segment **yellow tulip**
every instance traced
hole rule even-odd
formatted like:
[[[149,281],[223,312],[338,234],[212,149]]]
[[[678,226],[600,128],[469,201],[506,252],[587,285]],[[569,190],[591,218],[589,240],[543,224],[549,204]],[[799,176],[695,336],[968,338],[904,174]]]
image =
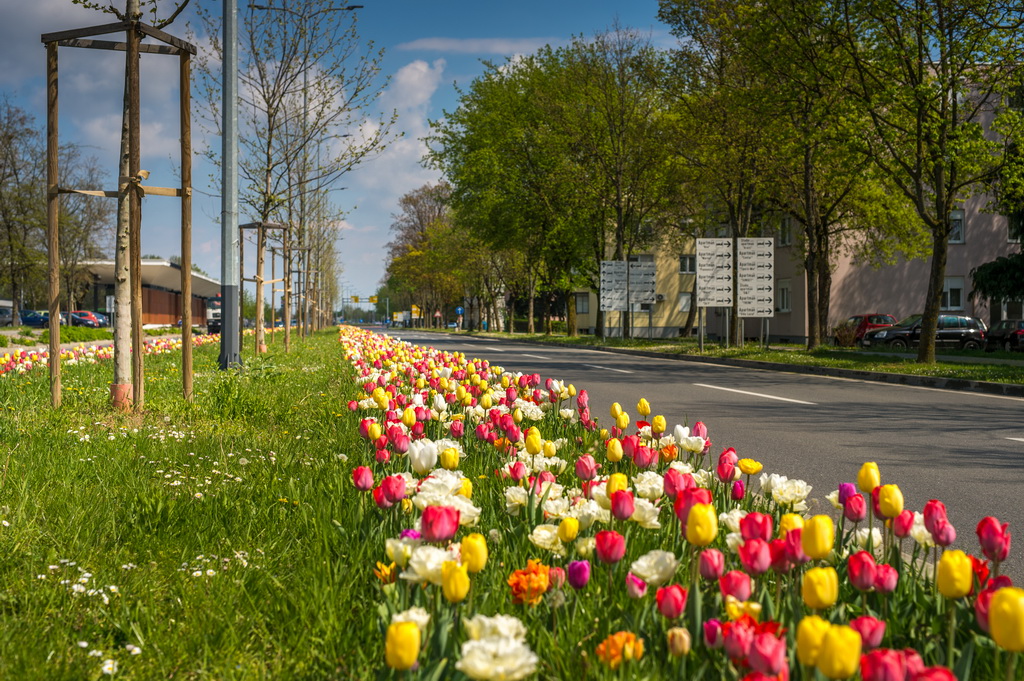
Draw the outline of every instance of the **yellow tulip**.
[[[623,448],[620,440],[616,438],[612,438],[608,440],[606,447],[606,458],[611,462],[617,462],[621,460],[623,456]]]
[[[472,499],[473,487],[471,480],[467,478],[462,478],[460,489],[455,493],[458,495],[464,496],[466,499]]]
[[[380,425],[376,423],[371,423],[368,427],[367,431],[369,440],[372,441],[379,439],[382,433],[382,430]]]
[[[607,440],[609,436],[609,432],[606,428],[602,428],[599,432],[599,438],[602,440]]]
[[[971,560],[962,550],[946,550],[940,558],[937,569],[936,578],[939,592],[944,596],[951,599],[955,599],[963,597],[970,593],[973,585],[973,568]]]
[[[820,610],[830,607],[838,600],[838,575],[833,567],[818,567],[806,570],[802,582],[802,595],[805,605],[811,609]]]
[[[629,426],[630,422],[630,418],[629,414],[625,412],[621,412],[616,418],[616,423],[617,427],[623,430]]]
[[[417,390],[423,390],[427,384],[423,377],[418,377],[415,382],[415,386]]]
[[[416,417],[414,408],[410,406],[411,407],[406,407],[402,414],[401,421],[407,428],[412,428],[416,422]]]
[[[1024,652],[1024,589],[1013,587],[1004,587],[996,591],[990,603],[989,617],[991,636],[1000,647],[1012,652]]]
[[[461,542],[461,558],[463,563],[467,568],[468,572],[475,574],[483,570],[488,560],[488,551],[485,537],[481,534],[477,533],[472,533],[464,538]]]
[[[448,447],[442,451],[439,458],[442,467],[448,470],[454,470],[458,468],[460,455],[457,449],[453,447]]]
[[[510,385],[510,380],[508,376],[504,375],[502,375],[500,381],[500,385],[501,385],[503,389],[507,389]]]
[[[455,392],[457,400],[461,401],[467,396],[467,391],[464,385],[460,383],[457,386]]]
[[[442,390],[447,391],[448,389],[449,383],[447,378],[442,376],[438,380],[438,385]]]
[[[385,661],[390,668],[398,670],[409,670],[415,665],[419,654],[421,642],[421,635],[418,625],[412,621],[391,623],[387,630],[385,646]]]
[[[686,628],[680,627],[673,627],[666,632],[667,646],[670,654],[674,657],[681,657],[689,654],[692,645],[690,633]]]
[[[489,392],[485,392],[481,397],[479,403],[482,408],[486,410],[490,409],[493,405],[493,401]]]
[[[713,506],[709,504],[696,504],[691,509],[687,517],[686,528],[686,540],[696,546],[706,546],[714,540],[718,533],[718,515]]]
[[[521,409],[517,407],[513,410],[512,414],[514,423],[518,424],[522,422],[523,418],[523,414]]]
[[[651,412],[651,408],[649,402],[645,398],[641,398],[637,404],[637,412],[642,416],[648,416]]]
[[[442,591],[446,600],[452,603],[458,603],[465,599],[468,594],[470,587],[470,580],[468,574],[467,566],[459,564],[453,561],[443,561],[441,570],[442,576]]]
[[[862,643],[860,634],[851,627],[843,625],[834,625],[829,628],[824,637],[817,663],[818,670],[828,678],[834,680],[846,679],[854,675],[859,668],[861,655]]]
[[[544,442],[543,447],[543,451],[545,456],[550,458],[555,456],[557,452],[555,445],[552,441],[548,440]]]
[[[606,494],[609,500],[614,492],[624,490],[628,488],[628,478],[623,473],[615,473],[610,475],[606,483]]]
[[[610,415],[614,420],[622,413],[622,409],[621,405],[617,402],[613,402],[610,407]]]
[[[667,430],[667,425],[665,417],[661,415],[655,415],[651,421],[651,427],[652,433],[663,433]]]
[[[577,390],[574,384],[570,384],[567,386],[567,390],[569,397],[575,397],[577,394]]]
[[[887,518],[894,518],[902,513],[904,506],[904,500],[902,492],[896,484],[880,485],[879,496],[879,507],[882,514]]]
[[[811,615],[803,618],[798,625],[796,636],[796,650],[799,663],[806,666],[812,666],[817,663],[824,638],[832,624],[817,615]]]
[[[472,395],[467,393],[461,400],[460,403],[463,407],[471,407],[474,399]]]
[[[525,440],[525,445],[527,453],[531,455],[536,455],[542,452],[543,442],[538,431],[534,430],[530,431]]]
[[[575,540],[579,531],[579,523],[578,519],[571,517],[566,517],[560,522],[557,533],[560,540],[564,543],[568,543]]]
[[[861,491],[865,493],[869,493],[873,491],[875,487],[880,486],[880,473],[876,462],[865,462],[862,466],[858,474],[857,479],[858,486]]]
[[[793,529],[802,529],[804,526],[804,521],[803,517],[795,513],[787,513],[782,516],[779,522],[778,529],[778,535],[781,537],[785,537],[788,532]]]
[[[737,466],[744,475],[754,475],[760,472],[763,468],[763,464],[751,458],[744,458],[737,461]]]
[[[804,553],[812,559],[824,559],[830,554],[834,546],[834,524],[832,518],[826,515],[816,515],[806,521],[804,525],[801,539]]]

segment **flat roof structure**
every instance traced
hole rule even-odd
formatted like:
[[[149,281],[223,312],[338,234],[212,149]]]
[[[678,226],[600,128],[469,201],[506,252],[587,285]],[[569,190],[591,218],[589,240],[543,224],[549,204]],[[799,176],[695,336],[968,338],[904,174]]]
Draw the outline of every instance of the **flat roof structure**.
[[[181,293],[181,275],[180,266],[167,260],[159,259],[143,259],[141,263],[142,285],[146,287],[157,288],[177,293]],[[208,298],[217,295],[221,289],[221,283],[205,275],[192,271],[192,297]],[[85,261],[81,264],[90,271],[96,279],[96,284],[114,284],[114,261],[110,260]]]

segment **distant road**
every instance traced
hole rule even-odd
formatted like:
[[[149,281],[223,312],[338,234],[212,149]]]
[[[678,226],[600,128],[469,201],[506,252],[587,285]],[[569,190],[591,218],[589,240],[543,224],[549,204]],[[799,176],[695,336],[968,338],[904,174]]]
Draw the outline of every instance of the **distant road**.
[[[589,391],[593,413],[607,425],[609,404],[617,400],[635,420],[635,405],[640,397],[648,398],[654,414],[663,414],[670,424],[701,421],[708,425],[714,458],[726,447],[734,446],[739,455],[763,461],[766,471],[804,479],[814,487],[812,496],[821,500],[842,481],[854,482],[862,461],[877,460],[884,482],[899,483],[908,507],[919,511],[930,498],[943,500],[958,534],[957,547],[979,554],[975,528],[982,516],[994,515],[1018,536],[1004,569],[1016,579],[1024,578],[1024,505],[1019,502],[1024,486],[1024,399],[806,375],[609,353],[589,349],[543,346],[507,341],[394,329],[390,334],[411,342],[484,358],[507,369],[561,379]]]

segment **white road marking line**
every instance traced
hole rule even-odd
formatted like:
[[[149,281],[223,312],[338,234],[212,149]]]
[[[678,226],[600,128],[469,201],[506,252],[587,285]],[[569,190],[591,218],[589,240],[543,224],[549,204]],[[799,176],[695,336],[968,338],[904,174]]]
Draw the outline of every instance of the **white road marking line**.
[[[583,364],[583,366],[602,370],[628,374],[635,373],[632,371],[619,369],[589,364]]]
[[[523,356],[547,361],[550,358],[524,353],[523,354],[522,352]]]
[[[1006,439],[1015,441],[1024,442],[1024,438],[1007,437]]]
[[[506,352],[506,350],[497,348],[495,347],[491,347],[487,349],[487,352]]]
[[[815,405],[815,403],[765,394],[711,385],[707,384],[695,383],[695,386],[703,387],[731,392],[736,393],[792,403],[808,405]]]

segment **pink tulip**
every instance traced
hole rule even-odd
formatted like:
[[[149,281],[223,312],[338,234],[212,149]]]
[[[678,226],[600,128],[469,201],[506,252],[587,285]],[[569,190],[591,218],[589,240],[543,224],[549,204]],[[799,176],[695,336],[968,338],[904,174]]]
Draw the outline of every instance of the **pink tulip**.
[[[691,474],[687,473],[680,473],[676,468],[669,468],[666,472],[663,479],[663,485],[665,494],[669,499],[674,501],[681,490],[695,487],[696,484]]]
[[[396,475],[394,476],[388,476],[383,479],[380,486],[385,497],[392,503],[396,503],[404,499],[406,486],[404,478]]]
[[[598,560],[604,563],[615,563],[622,559],[625,554],[625,538],[620,534],[612,530],[604,530],[598,532],[595,537],[595,552]]]
[[[675,584],[670,586],[659,588],[656,593],[656,602],[659,612],[668,619],[675,619],[679,617],[685,608],[688,595],[688,591],[678,584]]]
[[[748,540],[739,546],[739,557],[744,568],[747,573],[752,576],[758,576],[768,570],[771,564],[771,553],[767,542],[759,538],[756,538]]]
[[[938,518],[935,522],[932,534],[934,540],[936,544],[942,547],[947,547],[955,541],[957,536],[956,531],[952,524],[946,518]]]
[[[735,462],[729,460],[725,460],[719,462],[716,468],[716,474],[722,482],[728,482],[732,481],[737,470]]]
[[[378,507],[383,509],[392,507],[395,502],[390,501],[384,493],[383,485],[376,487],[372,490],[372,494],[374,501]]]
[[[549,579],[550,587],[556,589],[561,589],[564,585],[566,581],[566,570],[560,567],[549,567]]]
[[[735,501],[739,501],[743,499],[745,495],[745,485],[743,480],[737,480],[733,482],[731,489],[731,499]]]
[[[1000,524],[998,520],[991,516],[987,516],[978,523],[976,531],[984,556],[997,563],[1006,560],[1010,551],[1011,537],[1008,531],[1008,524]]]
[[[521,461],[517,461],[509,468],[509,474],[513,481],[519,482],[525,477],[527,472],[524,463]]]
[[[354,469],[352,473],[353,483],[356,489],[362,492],[369,491],[374,485],[373,475],[370,469],[365,466],[359,466]]]
[[[923,510],[924,524],[927,529],[934,537],[936,521],[940,519],[947,520],[947,514],[945,505],[939,500],[932,499],[926,503]]]
[[[465,430],[465,425],[462,419],[458,420],[452,421],[450,428],[450,433],[453,438],[459,438],[463,437]]]
[[[906,675],[904,657],[901,651],[886,649],[866,651],[862,656],[860,665],[862,681],[905,681]]]
[[[674,504],[674,511],[678,519],[685,525],[690,509],[697,504],[712,504],[712,496],[710,490],[704,488],[694,487],[679,491]]]
[[[571,587],[577,591],[584,588],[589,581],[591,572],[590,563],[584,559],[580,561],[573,561],[568,564],[567,569],[567,579]]]
[[[723,643],[722,622],[717,619],[710,619],[703,623],[703,632],[705,645],[709,648],[714,649],[722,647]]]
[[[751,580],[749,575],[736,569],[725,574],[719,578],[719,585],[723,598],[730,595],[741,601],[745,601],[749,599],[751,594]]]
[[[702,578],[708,580],[716,580],[720,578],[724,571],[724,564],[725,560],[724,555],[721,551],[717,549],[710,548],[702,550],[699,556],[699,571]]]
[[[851,522],[858,523],[865,520],[867,511],[864,498],[858,493],[847,498],[843,506],[843,511],[845,518]]]
[[[896,537],[902,539],[909,535],[914,523],[915,516],[912,510],[906,509],[892,520],[892,525],[893,531]]]
[[[577,399],[577,408],[581,411],[588,409],[589,405],[589,395],[585,389],[581,389],[577,394],[576,401]]]
[[[404,434],[398,434],[391,440],[395,451],[399,453],[404,453],[408,452],[410,441],[409,437]]]
[[[889,564],[878,564],[876,567],[874,589],[880,593],[890,593],[894,591],[897,585],[899,575],[897,570]]]
[[[632,458],[635,464],[640,468],[644,469],[649,468],[657,463],[659,458],[659,454],[658,450],[642,445],[635,448]]]
[[[925,669],[923,660],[916,650],[909,648],[902,650],[902,652],[906,673],[906,679],[914,679],[916,675]]]
[[[886,629],[886,623],[873,617],[864,615],[856,618],[850,622],[850,626],[861,635],[862,645],[865,650],[876,648],[880,645]]]
[[[756,512],[750,512],[739,521],[740,533],[744,540],[761,539],[767,542],[772,539],[773,529],[773,520],[772,516]]]
[[[859,591],[869,591],[874,588],[877,570],[876,561],[870,553],[862,550],[851,555],[848,560],[848,571],[851,584]]]
[[[771,633],[762,633],[754,635],[747,658],[747,662],[754,671],[773,677],[779,674],[787,664],[786,647],[786,642],[784,638],[780,638]]]
[[[616,490],[611,496],[611,512],[614,517],[619,520],[628,520],[633,514],[635,510],[635,505],[634,496],[632,492],[625,490]]]
[[[386,463],[390,460],[391,456],[390,452],[386,449],[381,448],[375,451],[375,459],[377,463]]]
[[[450,541],[455,535],[459,526],[460,513],[458,509],[447,506],[428,506],[423,511],[421,519],[421,531],[423,539],[428,542],[440,543]]]
[[[755,629],[738,620],[723,627],[723,646],[728,657],[736,664],[745,664],[752,646],[755,633]]]
[[[646,593],[648,586],[646,582],[629,571],[626,576],[625,581],[627,594],[630,598],[637,599],[642,598]]]
[[[706,426],[701,421],[696,422],[691,430],[691,434],[706,440],[708,436],[708,431]]]
[[[810,560],[808,556],[804,553],[802,543],[802,528],[796,528],[789,531],[784,538],[787,547],[788,559],[796,565],[802,565]]]
[[[591,480],[595,477],[600,466],[592,456],[588,454],[582,456],[576,460],[575,467],[576,476],[582,480]]]
[[[623,454],[625,458],[633,459],[636,450],[640,445],[640,438],[636,435],[632,435],[621,438],[621,442],[623,450]]]

